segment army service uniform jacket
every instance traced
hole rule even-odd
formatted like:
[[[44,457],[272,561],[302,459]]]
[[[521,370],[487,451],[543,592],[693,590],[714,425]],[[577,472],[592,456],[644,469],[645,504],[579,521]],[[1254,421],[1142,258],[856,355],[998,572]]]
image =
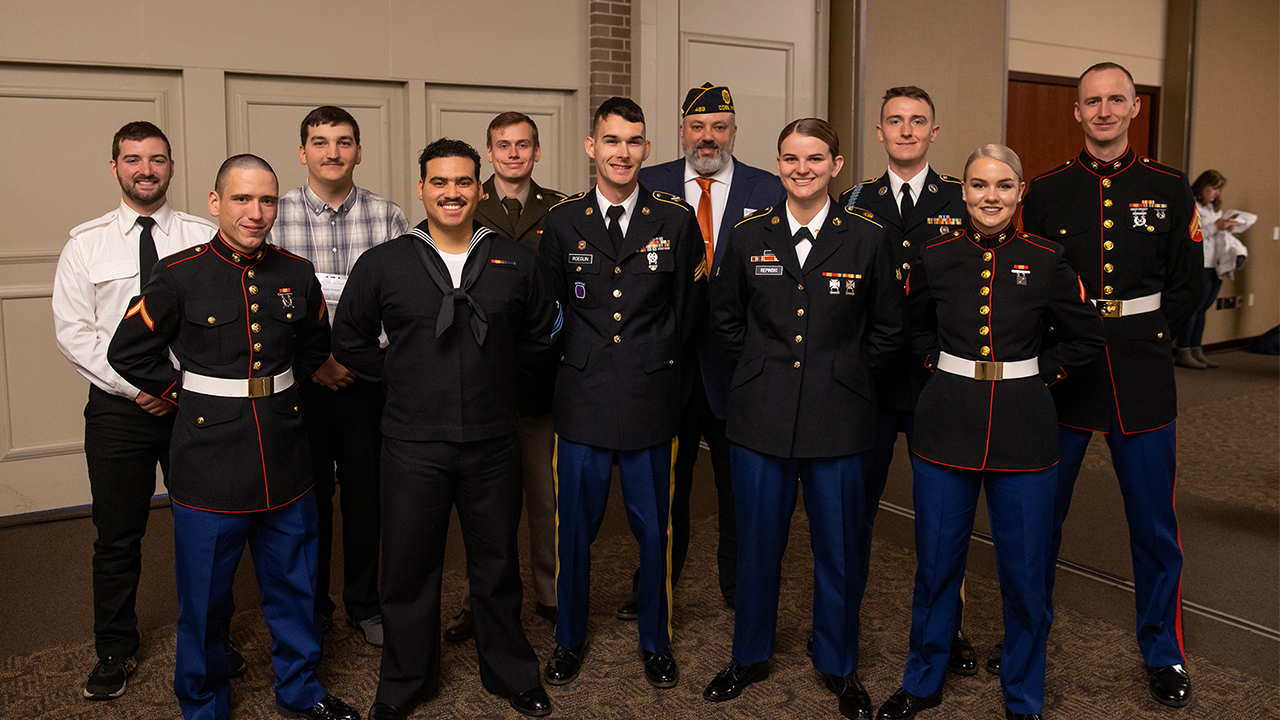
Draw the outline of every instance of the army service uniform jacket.
[[[604,449],[639,450],[675,438],[696,366],[690,342],[705,319],[706,262],[701,236],[693,210],[679,196],[648,191],[641,183],[620,254],[614,251],[594,189],[566,199],[549,212],[539,254],[564,314],[562,358],[557,375],[553,410],[556,434],[572,442]]]
[[[930,166],[926,171],[925,188],[916,202],[912,218],[904,226],[899,208],[891,189],[888,170],[878,178],[860,183],[841,194],[839,204],[850,212],[870,212],[874,221],[885,227],[885,239],[892,262],[894,277],[904,284],[911,267],[924,245],[950,233],[965,223],[968,213],[961,194],[962,183],[959,179],[939,174]],[[905,345],[898,361],[888,363],[875,374],[878,402],[882,412],[911,413],[915,400],[928,376],[918,363],[908,357],[909,349]]]
[[[733,442],[757,452],[783,458],[843,457],[871,449],[878,416],[871,370],[897,355],[905,341],[905,298],[883,241],[883,228],[874,221],[833,204],[802,269],[799,264],[784,204],[764,210],[734,227],[714,286],[711,311],[714,336],[737,365],[730,384],[727,436]]]
[[[308,491],[312,484],[311,462],[296,383],[264,397],[220,397],[182,389],[182,373],[171,365],[170,350],[186,372],[222,379],[270,378],[291,369],[304,382],[329,356],[330,329],[324,299],[310,262],[266,243],[252,256],[242,255],[216,235],[213,240],[170,256],[158,263],[141,295],[133,299],[108,348],[108,359],[121,376],[142,390],[178,406],[171,445],[170,499],[188,507],[218,512],[260,511],[282,507]]]
[[[1107,340],[1106,352],[1053,387],[1060,422],[1073,428],[1107,432],[1115,412],[1125,434],[1161,428],[1176,419],[1176,392],[1170,341],[1193,314],[1201,298],[1203,256],[1198,215],[1185,175],[1129,150],[1117,160],[1103,164],[1084,150],[1078,157],[1032,181],[1021,214],[1024,230],[1064,245],[1066,261],[1078,273],[1091,300],[1099,301],[1130,300],[1160,294],[1159,310],[1103,319]]]
[[[966,361],[1007,362],[1039,358],[1039,375],[986,381],[937,369],[922,390],[916,409],[913,451],[922,458],[947,466],[971,470],[1035,471],[1051,467],[1059,458],[1057,416],[1048,385],[1058,382],[1102,351],[1104,339],[1100,320],[1075,272],[1065,262],[1061,245],[1009,229],[989,237],[967,225],[925,245],[907,277],[913,352],[924,367],[936,370],[940,350]],[[1042,339],[1049,326],[1055,326],[1060,342],[1041,352]]]

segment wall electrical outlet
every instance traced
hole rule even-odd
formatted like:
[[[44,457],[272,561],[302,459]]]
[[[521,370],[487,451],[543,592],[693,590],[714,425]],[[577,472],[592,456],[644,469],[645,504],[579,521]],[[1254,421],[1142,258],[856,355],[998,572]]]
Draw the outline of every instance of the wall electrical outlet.
[[[1273,241],[1280,241],[1280,226],[1273,227]]]
[[[1255,302],[1255,293],[1248,293],[1248,306],[1250,307],[1254,306]]]

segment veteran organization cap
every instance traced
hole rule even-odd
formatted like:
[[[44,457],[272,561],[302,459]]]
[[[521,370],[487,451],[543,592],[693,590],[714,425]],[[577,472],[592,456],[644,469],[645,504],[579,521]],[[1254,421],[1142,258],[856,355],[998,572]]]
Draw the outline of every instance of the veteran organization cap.
[[[688,92],[682,107],[682,116],[711,113],[728,112],[734,112],[734,108],[731,94],[726,86],[714,85],[708,82],[699,87],[691,88]]]

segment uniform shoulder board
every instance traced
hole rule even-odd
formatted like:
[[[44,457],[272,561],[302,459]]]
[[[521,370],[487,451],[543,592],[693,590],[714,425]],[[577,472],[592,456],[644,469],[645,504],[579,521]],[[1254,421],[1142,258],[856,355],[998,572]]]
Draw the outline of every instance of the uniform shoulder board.
[[[749,221],[769,215],[773,211],[773,206],[757,211],[735,224],[734,227],[741,225]]]
[[[1053,175],[1066,169],[1078,161],[1075,157],[1059,166],[1053,168],[1033,178],[1033,182],[1049,176]]]
[[[653,191],[652,194],[655,199],[679,206],[688,211],[693,212],[693,208],[686,203],[682,197],[662,191]]]
[[[545,199],[552,201],[557,201],[557,202],[565,197],[564,193],[560,192],[560,191],[543,188],[541,192]]]
[[[553,205],[551,209],[567,203],[579,200],[583,198],[587,195],[588,191],[583,191],[574,195],[566,197]]]
[[[1151,158],[1144,156],[1138,156],[1139,164],[1170,174],[1178,175],[1182,175],[1181,171],[1173,167],[1162,164]]]
[[[876,217],[874,213],[868,210],[856,206],[851,203],[845,205],[843,209],[846,214],[879,227],[883,228],[883,225],[875,219]]]
[[[167,268],[176,264],[203,254],[208,250],[208,242],[198,244],[177,252],[165,258]]]
[[[939,173],[939,177],[942,181],[955,184],[963,184],[963,180],[951,176]]]
[[[114,221],[117,215],[118,209],[100,217],[81,224],[73,228],[69,233],[70,237],[75,237],[89,230],[107,225]]]

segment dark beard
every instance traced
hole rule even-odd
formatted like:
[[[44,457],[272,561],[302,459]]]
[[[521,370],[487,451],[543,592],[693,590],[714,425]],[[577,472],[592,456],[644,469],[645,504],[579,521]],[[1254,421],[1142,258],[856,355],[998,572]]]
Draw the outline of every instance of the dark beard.
[[[688,149],[685,153],[686,162],[700,175],[711,175],[721,170],[731,161],[733,146],[732,141],[726,146],[722,146],[718,149],[716,157],[706,161],[698,156],[699,147],[696,145]]]

